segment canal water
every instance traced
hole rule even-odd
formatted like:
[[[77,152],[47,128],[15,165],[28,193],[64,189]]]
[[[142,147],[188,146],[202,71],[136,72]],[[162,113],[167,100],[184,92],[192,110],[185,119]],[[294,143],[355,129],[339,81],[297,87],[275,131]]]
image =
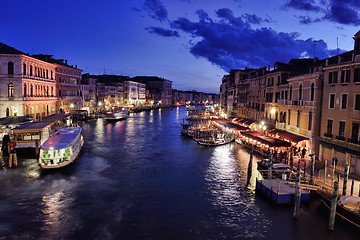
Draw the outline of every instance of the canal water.
[[[246,179],[249,153],[236,143],[212,148],[202,147],[192,140],[179,134],[182,120],[186,115],[185,108],[164,109],[130,115],[127,120],[114,123],[106,123],[103,119],[99,119],[80,123],[86,141],[82,153],[73,165],[58,171],[40,171],[36,158],[21,156],[18,169],[0,170],[0,239],[242,239],[359,239],[360,231],[336,218],[334,233],[328,231],[328,210],[322,208],[320,200],[316,199],[307,204],[301,205],[300,215],[297,220],[292,219],[293,206],[275,206],[246,186]]]

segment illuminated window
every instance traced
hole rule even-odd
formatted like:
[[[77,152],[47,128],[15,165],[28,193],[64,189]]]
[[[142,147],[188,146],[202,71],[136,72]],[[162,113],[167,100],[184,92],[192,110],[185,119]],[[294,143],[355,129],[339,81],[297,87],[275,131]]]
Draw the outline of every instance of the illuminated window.
[[[11,82],[8,86],[8,97],[14,97],[14,86]]]

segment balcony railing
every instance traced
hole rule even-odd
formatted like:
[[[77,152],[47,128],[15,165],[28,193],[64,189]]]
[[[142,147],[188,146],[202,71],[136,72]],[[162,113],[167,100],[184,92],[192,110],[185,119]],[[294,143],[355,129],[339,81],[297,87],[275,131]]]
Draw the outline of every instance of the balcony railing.
[[[335,139],[343,141],[345,141],[345,137],[343,136],[336,136]]]
[[[280,100],[279,98],[278,103],[278,105],[289,105],[289,101],[284,99]]]
[[[324,136],[327,137],[332,138],[334,136],[332,134],[328,133],[324,133]]]
[[[292,105],[299,106],[304,106],[304,101],[302,100],[292,100]]]
[[[351,143],[355,144],[360,145],[360,141],[358,139],[354,139],[350,138],[349,137],[348,142]]]

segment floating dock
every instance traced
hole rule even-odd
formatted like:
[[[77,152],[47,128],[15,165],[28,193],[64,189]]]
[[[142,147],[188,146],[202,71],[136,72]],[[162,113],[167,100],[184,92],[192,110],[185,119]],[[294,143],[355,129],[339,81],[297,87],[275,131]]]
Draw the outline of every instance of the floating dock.
[[[256,180],[256,189],[259,193],[260,192],[272,200],[274,203],[279,204],[284,204],[293,203],[295,198],[295,191],[294,184],[292,183],[288,183],[288,182],[281,179],[265,179],[263,180]],[[301,189],[301,202],[308,202],[310,199],[310,191]]]

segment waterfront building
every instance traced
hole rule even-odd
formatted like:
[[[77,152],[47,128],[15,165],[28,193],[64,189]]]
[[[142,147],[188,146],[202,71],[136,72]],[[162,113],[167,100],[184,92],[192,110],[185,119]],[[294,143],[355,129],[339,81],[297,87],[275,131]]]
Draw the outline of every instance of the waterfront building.
[[[55,113],[57,110],[57,86],[55,78],[56,65],[30,56],[14,48],[0,42],[0,117],[29,115],[33,117],[37,120],[41,120],[42,117]]]
[[[192,95],[189,91],[185,91],[173,89],[172,92],[172,104],[175,105],[186,105],[188,103],[190,104],[192,99]]]
[[[65,113],[69,113],[73,110],[78,110],[82,108],[82,98],[80,95],[80,86],[82,70],[77,68],[77,65],[73,66],[68,65],[67,60],[61,59],[54,59],[52,55],[37,54],[32,56],[36,58],[53,64],[56,66],[55,77],[57,85],[58,94],[57,95],[58,97],[57,108],[60,112]]]
[[[360,176],[360,31],[354,37],[355,41],[354,50],[326,59],[326,62],[323,89],[322,108],[320,137],[321,135],[319,154],[320,160],[327,160],[331,161],[337,159],[337,167],[343,167],[347,161],[350,165],[350,172]]]
[[[80,85],[80,89],[81,93],[80,95],[82,99],[82,110],[86,110],[90,113],[95,111],[97,106],[97,95],[96,93],[97,79],[93,78],[88,74],[83,74],[82,77]]]
[[[153,76],[137,76],[130,79],[133,81],[146,84],[147,97],[145,97],[154,103],[156,105],[171,106],[172,102],[172,81],[157,77]]]
[[[288,88],[282,89],[280,93],[280,98],[278,102],[280,113],[280,117],[278,121],[276,121],[276,128],[279,129],[285,130],[298,136],[302,136],[304,140],[309,139],[308,141],[303,141],[301,147],[306,147],[308,154],[313,153],[318,156],[318,151],[319,133],[321,112],[322,86],[323,77],[322,66],[325,61],[317,61],[310,73],[296,76],[288,79]],[[289,89],[288,99],[284,96]],[[301,137],[296,139],[301,140]]]
[[[248,98],[242,100],[246,102],[242,108],[239,117],[253,119],[257,121],[264,119],[265,115],[264,113],[265,109],[265,94],[266,78],[265,76],[268,72],[266,67],[262,67],[264,68],[255,69],[250,72],[249,83]]]
[[[146,84],[128,80],[123,82],[124,96],[124,102],[126,105],[136,107],[145,105],[146,101]]]
[[[219,101],[219,94],[211,93],[204,93],[204,97],[203,102],[205,104],[217,104]]]
[[[231,69],[229,75],[224,75],[222,79],[222,83],[220,86],[220,107],[224,112],[228,114],[228,116],[236,116],[236,112],[233,112],[234,98],[235,90],[236,92],[235,85],[235,73],[240,70]]]

